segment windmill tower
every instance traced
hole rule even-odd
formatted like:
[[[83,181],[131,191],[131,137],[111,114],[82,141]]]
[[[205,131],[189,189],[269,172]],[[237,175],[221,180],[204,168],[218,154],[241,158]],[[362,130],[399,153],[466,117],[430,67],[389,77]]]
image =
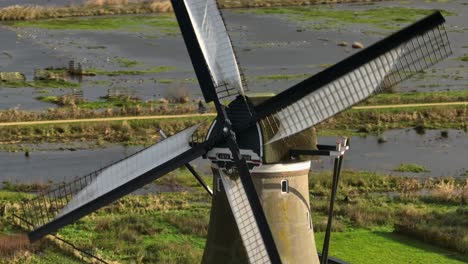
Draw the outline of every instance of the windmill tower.
[[[258,125],[244,137],[237,140],[242,154],[249,167],[254,185],[280,255],[284,263],[318,263],[318,257],[315,244],[309,199],[308,176],[310,168],[310,160],[294,160],[289,153],[292,144],[282,141],[271,144],[265,144],[271,137],[266,126]],[[234,214],[239,213],[230,208],[229,203],[234,204],[233,198],[226,195],[225,186],[232,186],[236,184],[226,179],[239,178],[238,172],[233,169],[234,165],[228,147],[222,146],[213,149],[207,153],[207,157],[212,163],[214,193],[213,197],[208,236],[202,263],[247,263],[249,258],[242,242],[242,237],[239,229],[227,227],[245,224],[244,222],[236,223]],[[300,145],[309,150],[316,149],[315,129],[309,129],[289,139],[295,145]],[[237,99],[231,103],[231,108],[236,104],[240,107],[244,104],[243,100]],[[212,127],[216,130],[216,122]],[[253,100],[258,102],[260,97]],[[249,117],[245,116],[240,119]]]
[[[265,99],[250,98],[245,94],[246,86],[221,15],[214,0],[171,0],[176,16],[206,102],[214,102],[218,116],[211,126],[205,141],[194,143],[191,139],[198,126],[188,128],[123,160],[71,182],[36,198],[22,206],[23,217],[33,230],[29,234],[30,241],[34,241],[61,228],[130,193],[182,166],[186,165],[207,191],[212,192],[188,163],[201,156],[211,159],[214,176],[213,206],[206,249],[203,259],[204,263],[232,262],[237,263],[319,263],[314,242],[307,183],[310,156],[323,155],[334,157],[335,161],[331,194],[329,219],[320,263],[334,262],[328,257],[328,253],[334,197],[336,193],[343,156],[347,148],[346,139],[334,146],[317,145],[313,139],[312,127],[376,93],[385,88],[394,86],[416,73],[429,67],[451,54],[449,41],[443,25],[445,21],[441,14],[437,12],[355,54],[341,62],[301,82],[273,97]],[[236,97],[228,106],[220,102],[226,97]]]

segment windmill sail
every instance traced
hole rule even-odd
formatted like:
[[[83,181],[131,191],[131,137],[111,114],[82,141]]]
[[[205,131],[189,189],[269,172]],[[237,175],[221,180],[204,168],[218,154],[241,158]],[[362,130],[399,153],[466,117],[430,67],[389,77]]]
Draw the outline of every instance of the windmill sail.
[[[257,120],[263,120],[268,124],[275,135],[268,143],[274,142],[300,132],[329,118],[376,93],[384,89],[393,87],[416,73],[428,68],[451,54],[450,43],[443,25],[445,21],[441,14],[437,12],[398,32],[366,49],[294,86],[262,104],[256,107]]]
[[[220,99],[233,95],[232,90],[237,90],[237,93],[243,95],[244,91],[241,74],[237,62],[224,22],[215,0],[172,0],[172,4],[188,50],[206,101],[214,101],[218,111],[222,108],[220,104]],[[258,197],[252,182],[246,162],[240,159],[240,153],[235,139],[228,139],[231,151],[236,148],[234,156],[238,159],[236,165],[240,172],[241,179],[233,180],[223,177],[223,183],[242,238],[243,243],[247,251],[250,263],[280,263],[280,257]],[[228,117],[222,113],[218,113],[225,122]]]
[[[24,217],[32,226],[33,231],[29,235],[30,239],[34,241],[63,227],[94,211],[143,186],[205,153],[203,144],[196,147],[191,148],[189,143],[192,135],[198,126],[194,126],[166,139],[123,160],[61,187],[36,198],[28,203],[23,207]]]
[[[173,0],[172,3],[188,48],[201,88],[207,102],[212,101],[214,96],[218,96],[218,98],[224,98],[236,94],[244,94],[244,87],[243,82],[231,41],[222,17],[215,0]],[[211,91],[216,91],[216,95]]]
[[[271,263],[269,256],[258,225],[252,208],[247,196],[246,191],[240,177],[235,178],[231,178],[221,171],[220,175],[226,195],[236,222],[250,263]]]
[[[153,169],[155,164],[163,164],[189,150],[190,149],[189,142],[191,136],[198,126],[194,126],[178,134],[148,148],[135,155],[129,157],[121,161],[102,170],[96,179],[74,196],[72,200],[62,209],[56,217],[56,219],[65,215],[113,190]]]

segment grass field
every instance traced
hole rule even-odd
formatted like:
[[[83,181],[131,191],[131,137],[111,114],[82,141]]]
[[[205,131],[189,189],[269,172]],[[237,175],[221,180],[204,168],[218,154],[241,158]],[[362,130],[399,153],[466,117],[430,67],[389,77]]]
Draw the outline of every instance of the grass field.
[[[345,171],[341,181],[336,207],[330,254],[353,263],[466,263],[468,259],[468,221],[465,208],[468,201],[468,182],[448,178],[420,180],[377,174],[369,172]],[[187,188],[185,192],[175,193],[163,193],[156,195],[136,195],[128,196],[84,218],[75,224],[62,229],[58,234],[77,246],[105,259],[118,261],[122,263],[199,263],[206,239],[210,208],[210,198],[196,182],[186,169],[181,169],[156,182],[160,185]],[[326,215],[327,198],[331,181],[330,173],[312,173],[310,177],[311,203],[318,250],[321,251]],[[16,251],[10,248],[8,254],[0,253],[9,260],[16,258],[22,259],[18,263],[55,263],[60,260],[64,263],[75,263],[71,256],[65,254],[52,243],[44,241],[26,249]],[[7,205],[7,218],[0,218],[0,236],[7,237],[20,231],[7,222],[8,215],[22,199],[28,199],[31,195],[8,191],[0,191],[0,206]],[[406,224],[422,231],[418,233],[409,233],[400,227]],[[427,236],[434,227],[442,231],[439,235]],[[8,243],[0,244],[0,252],[5,248]],[[456,243],[445,243],[445,238]],[[204,177],[209,183],[210,177]],[[389,197],[388,192],[395,193]]]
[[[344,232],[337,232],[332,235],[330,250],[330,255],[345,260],[350,263],[373,264],[377,263],[394,264],[409,263],[416,264],[439,263],[453,264],[458,263],[464,263],[468,258],[464,258],[456,255],[453,252],[432,246],[412,238],[394,233],[392,229],[388,228],[362,229],[359,228]],[[320,249],[323,243],[324,233],[317,233],[316,236],[317,245]]]

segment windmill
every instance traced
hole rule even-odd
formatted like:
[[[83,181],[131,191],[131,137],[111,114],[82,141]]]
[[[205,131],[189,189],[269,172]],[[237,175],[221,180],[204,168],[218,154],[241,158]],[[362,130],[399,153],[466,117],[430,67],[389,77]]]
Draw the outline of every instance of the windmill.
[[[172,0],[173,7],[205,100],[214,103],[218,115],[203,140],[193,140],[193,135],[199,126],[188,128],[166,139],[127,158],[46,193],[23,205],[22,217],[31,227],[30,240],[35,241],[64,227],[184,165],[188,166],[207,191],[211,191],[188,163],[202,156],[211,160],[214,174],[213,206],[211,216],[207,246],[203,259],[203,263],[217,263],[221,260],[238,262],[261,263],[319,263],[314,240],[308,198],[307,173],[310,167],[308,156],[325,155],[334,157],[335,162],[328,223],[321,263],[335,262],[328,254],[333,204],[344,154],[348,147],[347,140],[343,139],[334,146],[317,145],[312,142],[310,128],[386,88],[392,87],[450,55],[451,50],[442,15],[437,12],[405,28],[271,98],[250,98],[245,93],[247,88],[222,17],[215,0]],[[227,106],[221,102],[228,97],[235,97]],[[293,143],[301,138],[304,144],[299,147]]]

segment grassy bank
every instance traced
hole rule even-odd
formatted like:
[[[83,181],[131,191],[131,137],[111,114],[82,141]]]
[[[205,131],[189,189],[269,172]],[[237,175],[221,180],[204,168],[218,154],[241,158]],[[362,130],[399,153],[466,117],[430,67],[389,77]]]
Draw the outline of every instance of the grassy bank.
[[[0,88],[22,88],[26,87],[33,88],[76,88],[81,87],[79,83],[72,82],[60,80],[34,80],[36,81],[14,82],[0,82]]]
[[[62,120],[73,119],[96,118],[135,116],[167,115],[190,114],[194,114],[198,113],[198,103],[189,101],[189,99],[184,98],[184,103],[180,103],[181,98],[174,98],[170,100],[165,99],[156,101],[142,101],[137,99],[127,98],[117,98],[103,99],[99,101],[89,101],[77,100],[72,96],[39,96],[37,99],[44,102],[57,104],[59,108],[51,108],[45,111],[23,111],[16,108],[0,111],[0,122],[40,121],[41,120]],[[212,106],[208,106],[207,110],[212,112]]]
[[[462,90],[460,91],[452,91],[430,92],[420,92],[398,93],[383,93],[373,96],[359,105],[380,105],[403,104],[428,103],[453,102],[468,102],[468,90]]]
[[[329,29],[345,28],[350,25],[355,24],[360,24],[371,25],[381,29],[392,30],[398,29],[434,12],[436,10],[406,8],[404,7],[396,7],[374,8],[366,10],[342,10],[331,7],[310,8],[292,7],[276,7],[274,8],[248,9],[240,11],[264,15],[282,15],[290,19],[307,25],[316,30]],[[444,16],[453,15],[452,13],[444,11]]]
[[[88,1],[88,4],[83,5],[67,6],[62,7],[52,6],[42,6],[26,5],[22,6],[18,5],[11,6],[0,9],[0,20],[4,21],[41,19],[86,16],[118,15],[121,14],[134,14],[153,13],[168,12],[172,11],[172,7],[169,1],[156,1],[142,1],[138,2],[118,1]]]
[[[406,172],[417,173],[426,172],[430,172],[430,170],[429,170],[423,166],[416,164],[400,164],[400,166],[395,169],[394,170],[394,171],[399,172]]]
[[[89,101],[81,99],[77,99],[72,96],[65,95],[63,96],[42,96],[36,97],[36,99],[43,102],[55,104],[60,107],[63,112],[78,113],[82,110],[86,112],[88,110],[107,110],[106,117],[127,115],[134,112],[137,115],[166,115],[179,114],[198,113],[198,102],[189,100],[191,99],[187,96],[175,97],[168,99],[151,100],[145,101],[130,96],[110,97],[101,97],[99,101]],[[101,111],[95,111],[96,117],[102,117]],[[211,106],[207,107],[207,111],[214,111]],[[93,115],[92,111],[84,115]],[[17,112],[18,117],[20,117],[22,112]],[[28,113],[24,112],[23,115],[28,117]],[[52,118],[47,120],[52,120]]]
[[[152,74],[163,73],[171,71],[173,71],[177,68],[169,66],[168,66],[156,66],[158,67],[153,67],[145,69],[137,70],[126,70],[110,71],[102,69],[88,69],[87,72],[98,75],[116,76],[125,75],[137,75]],[[125,64],[130,65],[131,62],[135,63],[137,62],[130,61]],[[119,64],[123,64],[120,61]],[[126,67],[131,67],[129,66],[123,66]]]
[[[468,182],[449,178],[421,180],[356,171],[345,171],[341,180],[336,207],[336,218],[333,230],[330,254],[353,263],[466,263],[468,259],[468,225],[466,217],[466,204],[468,196]],[[76,223],[61,230],[59,235],[81,248],[85,249],[106,259],[127,263],[137,260],[141,262],[162,263],[200,263],[207,234],[210,208],[210,198],[196,183],[185,169],[173,173],[166,179],[159,180],[158,184],[169,186],[186,186],[191,191],[179,193],[163,193],[156,195],[136,195],[128,196],[84,218]],[[314,173],[310,175],[311,205],[318,249],[321,250],[325,226],[331,175],[327,173]],[[27,248],[11,249],[9,255],[1,255],[7,259],[20,255],[27,255],[20,263],[38,263],[34,260],[42,259],[43,263],[51,263],[50,256],[67,259],[56,250],[46,247],[33,250],[28,246]],[[7,214],[12,212],[19,201],[32,197],[30,195],[8,191],[0,191],[0,205],[7,205]],[[9,224],[6,218],[0,218],[0,232],[4,235],[17,235],[20,231]]]
[[[154,101],[143,101],[136,98],[125,97],[103,98],[98,101],[75,100],[72,96],[39,96],[37,99],[45,102],[57,104],[60,108],[40,112],[36,111],[24,111],[17,109],[12,109],[0,111],[0,122],[10,122],[71,119],[88,118],[111,117],[134,115],[180,114],[195,113],[198,109],[197,102],[191,100],[187,91],[183,89],[179,89],[166,99],[162,99]],[[379,94],[370,98],[358,106],[426,103],[460,102],[464,102],[468,101],[468,91],[447,91],[445,92],[424,92],[402,93],[391,93]],[[406,115],[409,113],[431,118],[429,112],[433,109],[439,109],[435,112],[445,111],[459,115],[466,118],[466,114],[460,106],[444,106],[446,107],[407,108],[388,110],[384,109],[379,111],[370,109],[358,110],[365,114],[381,114],[383,117],[388,111],[400,112]],[[212,105],[209,105],[207,111],[213,111]],[[396,122],[403,117],[396,117]],[[345,113],[353,112],[349,110]],[[354,112],[354,116],[359,115]]]
[[[379,134],[387,130],[394,129],[413,128],[417,129],[418,133],[423,134],[425,129],[457,129],[468,130],[468,109],[464,106],[442,106],[438,107],[405,108],[371,109],[354,109],[348,110],[337,115],[320,124],[316,127],[319,133],[323,135],[333,135],[340,134],[344,135],[361,134]]]
[[[115,16],[72,18],[61,18],[47,19],[35,21],[36,20],[11,21],[6,24],[17,27],[31,27],[55,30],[77,30],[112,31],[141,31],[153,29],[157,29],[164,33],[176,33],[178,30],[178,25],[173,15],[169,14],[160,14],[156,15],[141,15],[137,16],[129,15]]]
[[[16,127],[5,127],[0,130],[0,134],[1,142],[7,143],[12,141],[16,144],[20,142],[31,142],[35,143],[46,142],[67,142],[74,141],[95,142],[98,146],[106,142],[136,145],[146,145],[154,143],[159,139],[158,129],[163,129],[169,136],[188,127],[201,123],[203,123],[200,129],[201,132],[207,131],[209,125],[214,117],[206,116],[201,116],[194,118],[178,118],[167,120],[141,120],[123,121],[103,122],[81,123],[58,124],[50,125],[40,125]]]
[[[0,130],[0,141],[4,143],[49,142],[91,141],[130,144],[149,144],[155,140],[147,135],[155,135],[158,126],[172,133],[200,122],[207,122],[200,130],[206,130],[213,117],[206,116],[159,120],[145,120],[73,123],[12,126],[5,127]],[[467,131],[467,108],[463,106],[444,106],[438,107],[403,108],[393,109],[364,109],[360,110],[352,109],[339,114],[316,126],[319,135],[358,135],[379,134],[391,129],[397,129],[414,128],[420,134],[424,134],[426,129],[459,129]],[[61,112],[60,108],[41,115],[29,112],[23,113],[12,110],[0,113],[0,120],[47,120],[47,117],[52,116],[56,119],[68,119],[78,116],[82,118],[94,117],[95,111],[83,109],[72,112]],[[111,116],[140,115],[148,114],[148,108],[138,107],[133,108],[123,108],[119,110],[105,111],[100,113],[101,117]],[[185,111],[190,108],[181,105],[180,111]],[[445,132],[441,132],[441,136],[447,136]],[[177,111],[177,106],[171,111]],[[194,111],[197,106],[192,106]]]

